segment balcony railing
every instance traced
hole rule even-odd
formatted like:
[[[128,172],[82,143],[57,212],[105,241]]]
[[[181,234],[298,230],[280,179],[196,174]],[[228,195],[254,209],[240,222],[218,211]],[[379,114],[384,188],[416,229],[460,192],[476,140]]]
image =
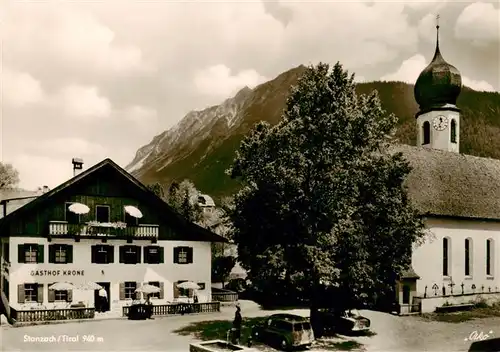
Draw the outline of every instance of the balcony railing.
[[[159,229],[158,225],[141,224],[136,226],[127,226],[121,222],[118,227],[111,223],[95,223],[69,224],[65,221],[50,221],[49,226],[49,234],[52,236],[58,236],[67,235],[97,237],[115,237],[138,238],[158,238]]]
[[[95,308],[82,308],[62,309],[40,310],[32,310],[26,311],[18,310],[11,308],[11,314],[12,318],[21,323],[28,322],[42,321],[55,320],[62,320],[85,319],[93,319],[95,316]]]
[[[209,313],[220,312],[220,302],[207,302],[205,303],[173,303],[162,305],[153,305],[152,308],[153,312],[153,316],[180,315],[188,314],[205,313]],[[128,315],[130,310],[130,306],[123,306],[122,311],[124,317]]]

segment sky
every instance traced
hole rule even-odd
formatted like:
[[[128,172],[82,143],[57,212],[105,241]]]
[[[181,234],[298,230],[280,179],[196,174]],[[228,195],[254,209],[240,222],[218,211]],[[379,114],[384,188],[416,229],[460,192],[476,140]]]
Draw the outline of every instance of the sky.
[[[87,168],[108,157],[124,167],[132,160],[138,148],[150,142],[154,136],[173,126],[189,111],[220,103],[245,86],[252,88],[298,65],[339,62],[356,75],[358,81],[397,80],[413,83],[433,56],[436,36],[436,14],[440,14],[440,47],[444,58],[460,70],[464,84],[476,90],[500,91],[500,12],[498,2],[376,1],[226,1],[112,0],[35,1],[4,0],[0,5],[1,73],[0,160],[13,164],[20,174],[20,187],[31,189],[46,185],[52,188],[72,177],[71,158],[82,157]]]

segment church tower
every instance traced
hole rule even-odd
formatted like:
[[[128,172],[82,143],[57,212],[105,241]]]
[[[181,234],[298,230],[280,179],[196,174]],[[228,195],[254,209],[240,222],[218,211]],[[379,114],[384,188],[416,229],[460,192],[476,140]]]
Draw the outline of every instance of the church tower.
[[[414,93],[415,99],[419,106],[419,111],[416,115],[417,129],[417,146],[420,146],[454,152],[459,152],[460,133],[460,111],[456,104],[457,99],[461,91],[462,82],[460,73],[455,67],[445,61],[440,53],[439,44],[439,22],[436,26],[437,36],[435,53],[433,58],[429,65],[422,71],[417,80],[414,89]]]

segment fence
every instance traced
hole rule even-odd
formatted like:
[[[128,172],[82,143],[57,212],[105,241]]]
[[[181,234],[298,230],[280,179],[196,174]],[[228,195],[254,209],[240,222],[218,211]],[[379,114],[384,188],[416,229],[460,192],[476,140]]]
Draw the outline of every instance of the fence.
[[[30,322],[39,321],[62,320],[87,319],[92,319],[95,315],[95,308],[75,308],[69,309],[31,310],[16,310],[11,307],[11,317],[17,322]]]
[[[175,315],[184,314],[201,313],[205,313],[220,312],[220,302],[209,302],[207,303],[178,303],[162,305],[153,305],[153,316]],[[130,306],[123,306],[123,315],[124,317],[128,316]]]
[[[212,299],[213,301],[222,302],[233,302],[238,301],[238,293],[230,291],[228,292],[212,292]]]

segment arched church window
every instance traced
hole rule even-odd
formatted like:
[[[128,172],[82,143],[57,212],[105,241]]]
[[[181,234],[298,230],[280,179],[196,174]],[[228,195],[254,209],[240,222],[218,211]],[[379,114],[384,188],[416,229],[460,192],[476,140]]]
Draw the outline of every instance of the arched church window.
[[[472,240],[471,238],[467,238],[466,240],[465,238],[465,246],[464,250],[465,258],[464,264],[465,262],[465,276],[471,276],[472,274],[472,265],[473,261],[472,259],[473,255]]]
[[[456,140],[456,123],[455,119],[453,119],[451,120],[450,133],[450,138],[452,143],[457,143]]]
[[[495,275],[494,274],[494,267],[493,262],[494,264],[494,243],[493,239],[488,239],[486,242],[486,275],[491,276]]]
[[[442,270],[443,276],[450,276],[451,246],[451,239],[448,237],[444,237],[443,240],[442,257],[443,261],[443,265]]]
[[[426,120],[423,124],[422,128],[423,130],[423,143],[421,144],[425,145],[430,143],[430,123],[427,121]]]

